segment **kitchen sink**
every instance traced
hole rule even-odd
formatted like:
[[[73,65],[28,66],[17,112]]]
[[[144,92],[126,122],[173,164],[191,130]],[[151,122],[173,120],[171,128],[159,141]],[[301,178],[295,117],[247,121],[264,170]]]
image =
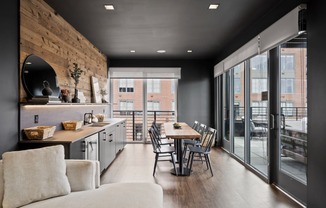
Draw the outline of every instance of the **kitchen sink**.
[[[98,123],[94,123],[89,126],[91,127],[101,127],[111,124],[108,122],[100,122]]]

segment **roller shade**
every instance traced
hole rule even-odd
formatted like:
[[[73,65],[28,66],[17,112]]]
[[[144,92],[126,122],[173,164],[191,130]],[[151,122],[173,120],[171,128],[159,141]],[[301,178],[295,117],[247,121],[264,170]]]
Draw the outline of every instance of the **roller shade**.
[[[223,61],[219,63],[214,66],[214,77],[218,77],[219,75],[223,74],[224,70],[224,62]]]
[[[244,45],[240,48],[225,59],[224,64],[224,70],[226,71],[230,69],[240,63],[258,54],[258,36],[257,36],[251,40]]]
[[[305,23],[301,24],[306,21],[305,20],[302,12],[301,11],[306,9],[306,5],[302,4],[294,9],[262,32],[259,36],[259,53],[262,53],[275,47],[299,35],[302,31],[306,29],[305,27]]]
[[[109,70],[109,74],[111,79],[181,79],[181,68],[177,68],[167,67],[163,68],[159,67],[153,67],[135,68],[131,67],[127,68],[114,67],[110,67]]]

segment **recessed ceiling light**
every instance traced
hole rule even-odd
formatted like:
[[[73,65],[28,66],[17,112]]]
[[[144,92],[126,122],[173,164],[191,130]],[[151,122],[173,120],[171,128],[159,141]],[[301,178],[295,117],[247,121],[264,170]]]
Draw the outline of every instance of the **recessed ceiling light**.
[[[114,6],[112,5],[104,5],[105,9],[108,10],[114,10]]]
[[[158,50],[157,53],[166,53],[166,50]]]
[[[130,50],[130,53],[135,53],[137,51],[133,50]]]
[[[210,4],[209,7],[210,10],[214,10],[218,8],[219,5],[217,4]]]
[[[187,50],[187,53],[192,53],[194,51],[190,50]]]

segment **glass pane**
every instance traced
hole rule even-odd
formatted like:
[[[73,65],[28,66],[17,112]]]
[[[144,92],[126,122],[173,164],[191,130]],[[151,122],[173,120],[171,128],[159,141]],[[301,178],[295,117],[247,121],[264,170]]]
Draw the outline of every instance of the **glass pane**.
[[[143,141],[143,84],[143,80],[135,79],[112,79],[113,107],[113,117],[118,118],[126,118],[126,132],[127,142],[139,141]]]
[[[229,141],[230,141],[230,124],[229,126],[230,120],[230,104],[229,106],[230,100],[230,70],[223,75],[223,116],[223,139]]]
[[[281,56],[280,87],[281,91],[280,98],[280,108],[281,116],[280,121],[281,125],[280,138],[280,167],[281,171],[300,181],[306,185],[307,154],[307,124],[308,120],[307,113],[307,64],[306,62],[307,58],[306,39],[303,37],[299,37],[282,45],[281,46]]]
[[[244,97],[244,63],[241,63],[233,68],[232,72],[233,72],[233,105],[233,123],[234,129],[233,133],[234,139],[234,153],[238,156],[243,160],[244,160],[244,148],[245,142],[244,138],[245,134],[244,129],[244,104],[245,106]]]
[[[175,90],[177,80],[173,79],[148,79],[147,82],[147,129],[151,126],[153,121],[155,121],[159,128],[163,127],[162,123],[169,122],[175,122],[176,120],[175,114],[176,104],[175,100],[176,96],[176,88]]]
[[[249,150],[250,160],[249,162],[252,166],[265,175],[267,175],[267,167],[268,163],[267,159],[268,139],[267,141],[268,131],[268,104],[267,95],[268,87],[267,58],[267,54],[263,53],[254,57],[250,59],[250,116],[249,125],[250,145]]]

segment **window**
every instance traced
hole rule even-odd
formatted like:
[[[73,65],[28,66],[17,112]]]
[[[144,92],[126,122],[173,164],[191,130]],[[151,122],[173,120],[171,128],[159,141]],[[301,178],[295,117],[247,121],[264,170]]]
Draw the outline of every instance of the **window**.
[[[258,55],[250,59],[250,63],[252,70],[263,71],[261,70],[267,71],[267,55]]]
[[[241,79],[239,78],[234,78],[234,93],[241,93]]]
[[[129,112],[127,111],[132,111],[134,109],[134,105],[133,101],[129,100],[125,101],[120,101],[119,103],[120,115],[131,115],[132,113],[133,112]]]
[[[134,80],[132,79],[120,79],[119,84],[119,92],[134,92]]]
[[[281,57],[281,71],[294,71],[294,55],[284,54],[282,54]]]
[[[263,78],[253,78],[252,81],[252,93],[260,93],[264,91],[267,91],[267,79]]]
[[[263,117],[265,117],[267,113],[267,108],[268,104],[267,101],[253,101],[251,105],[252,117],[253,120],[260,119]]]
[[[158,101],[147,101],[147,110],[150,111],[159,111],[160,109],[160,102]]]
[[[292,116],[296,113],[294,112],[293,111],[297,110],[294,107],[293,103],[291,102],[281,102],[281,113],[286,116]]]
[[[160,93],[160,79],[148,79],[147,82],[147,93]]]
[[[292,93],[290,94],[294,93],[294,80],[290,78],[282,78],[281,81],[281,93]]]

